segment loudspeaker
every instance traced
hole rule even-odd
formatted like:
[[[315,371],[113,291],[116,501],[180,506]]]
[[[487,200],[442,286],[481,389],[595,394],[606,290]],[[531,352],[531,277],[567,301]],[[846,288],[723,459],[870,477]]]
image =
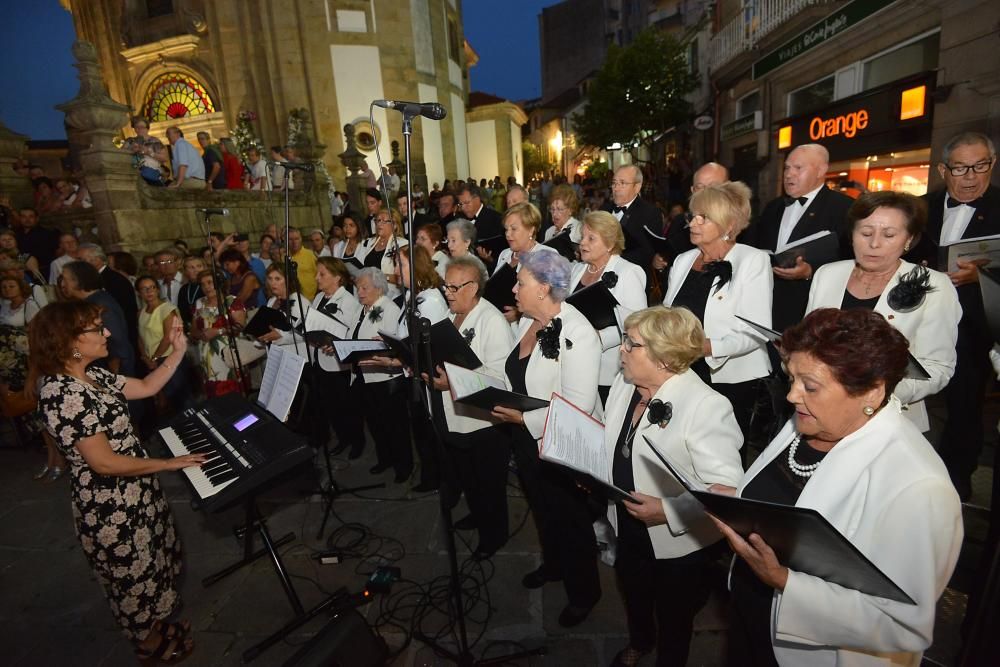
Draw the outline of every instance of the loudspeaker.
[[[388,652],[385,642],[374,633],[360,614],[355,609],[338,613],[307,643],[284,663],[282,667],[381,667],[385,662]]]

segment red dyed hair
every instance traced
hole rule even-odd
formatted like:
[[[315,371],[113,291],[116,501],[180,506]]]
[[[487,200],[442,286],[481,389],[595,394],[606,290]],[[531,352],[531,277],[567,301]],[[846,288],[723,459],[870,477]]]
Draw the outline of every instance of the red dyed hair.
[[[781,338],[782,353],[786,358],[795,352],[805,353],[825,364],[850,396],[858,396],[876,387],[880,381],[884,383],[886,400],[904,375],[908,361],[908,340],[879,314],[865,309],[847,309],[823,308],[811,312],[799,323],[785,330]]]

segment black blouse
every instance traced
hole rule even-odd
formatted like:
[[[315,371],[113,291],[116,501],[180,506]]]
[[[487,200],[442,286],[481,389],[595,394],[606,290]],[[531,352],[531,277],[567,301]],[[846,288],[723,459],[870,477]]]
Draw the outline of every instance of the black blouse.
[[[855,296],[845,289],[841,307],[842,310],[853,309],[863,309],[873,311],[881,296],[880,294],[868,299],[862,299]]]
[[[774,589],[760,581],[744,561],[737,557],[732,573],[731,583],[733,611],[739,619],[741,631],[731,633],[729,642],[736,642],[737,653],[747,656],[746,664],[757,666],[777,666],[771,642],[770,620]],[[743,490],[742,497],[794,506],[808,480],[793,473],[787,461],[787,449],[780,453],[751,480]],[[797,449],[795,459],[798,464],[809,465],[822,461],[827,453],[814,449],[803,440]]]
[[[622,453],[630,431],[638,430],[632,428],[632,419],[635,409],[641,398],[639,391],[635,390],[632,396],[621,427],[612,462],[612,478],[614,485],[629,492],[635,488],[632,460],[634,453],[634,431],[628,445],[630,454],[627,459]],[[624,547],[644,559],[656,559],[646,525],[629,514],[623,503],[618,502],[616,506],[618,529],[618,539],[619,549]]]
[[[505,371],[507,376],[510,381],[512,391],[526,395],[528,395],[525,378],[528,364],[531,356],[530,354],[522,359],[519,357],[520,345],[516,345],[505,362]]]
[[[705,310],[714,278],[713,274],[709,275],[701,271],[697,271],[692,268],[688,273],[683,283],[679,289],[672,303],[672,307],[684,307],[691,311],[700,322],[704,323]]]
[[[386,249],[378,250],[371,249],[366,256],[363,263],[364,267],[369,267],[381,269],[382,260]]]

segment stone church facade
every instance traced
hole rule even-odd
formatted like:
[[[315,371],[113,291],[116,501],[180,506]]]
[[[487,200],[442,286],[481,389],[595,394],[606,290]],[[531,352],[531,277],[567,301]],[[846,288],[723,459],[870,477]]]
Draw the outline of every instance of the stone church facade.
[[[477,57],[464,40],[459,0],[61,0],[72,14],[79,39],[94,43],[110,96],[149,120],[152,134],[164,138],[166,127],[178,124],[193,141],[195,131],[206,130],[216,139],[233,134],[239,112],[251,112],[253,131],[265,146],[288,143],[289,112],[305,108],[312,118],[317,143],[326,147],[322,157],[335,183],[344,183],[345,169],[336,156],[346,149],[343,126],[355,124],[359,146],[374,171],[378,170],[373,148],[377,142],[385,164],[391,160],[390,142],[402,142],[400,114],[376,107],[373,127],[369,122],[369,104],[376,99],[415,100],[441,103],[449,112],[443,121],[418,120],[413,123],[413,170],[415,180],[430,183],[469,175],[469,151],[465,109],[468,96],[468,69]]]

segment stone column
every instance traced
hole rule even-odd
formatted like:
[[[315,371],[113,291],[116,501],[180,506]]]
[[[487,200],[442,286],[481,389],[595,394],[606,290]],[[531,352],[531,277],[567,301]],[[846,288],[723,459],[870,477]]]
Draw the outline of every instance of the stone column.
[[[366,210],[364,193],[367,187],[367,180],[363,173],[363,168],[366,160],[365,156],[356,148],[355,129],[353,125],[347,123],[344,127],[346,150],[337,156],[347,171],[346,182],[346,187],[352,210],[358,215],[365,215]]]
[[[11,206],[15,208],[32,205],[33,199],[32,188],[29,180],[15,173],[13,167],[16,161],[23,156],[29,137],[14,132],[8,128],[0,120],[0,195],[10,197]]]
[[[115,210],[139,209],[138,176],[132,165],[132,155],[114,146],[113,138],[128,121],[128,107],[115,101],[109,96],[103,81],[95,47],[87,41],[78,41],[72,45],[81,88],[75,98],[55,107],[66,114],[66,123],[72,136],[81,144],[80,159],[87,185],[93,200],[93,211],[101,244],[109,249],[120,243],[121,238],[115,216]]]

